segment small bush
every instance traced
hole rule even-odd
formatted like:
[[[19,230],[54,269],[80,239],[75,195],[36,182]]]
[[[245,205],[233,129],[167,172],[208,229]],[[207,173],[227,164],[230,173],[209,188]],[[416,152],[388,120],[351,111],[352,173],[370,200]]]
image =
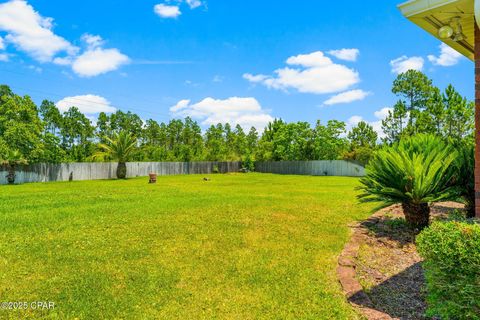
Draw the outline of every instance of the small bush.
[[[387,216],[384,222],[385,225],[392,229],[403,229],[406,227],[408,227],[408,225],[405,219],[403,218],[391,218]]]
[[[452,221],[450,222],[438,222],[423,231],[417,238],[417,242],[419,253],[425,260],[423,264],[425,272],[428,293],[427,298],[429,316],[438,316],[442,319],[480,319],[480,225]]]
[[[448,215],[446,220],[449,221],[464,222],[468,222],[469,220],[467,216],[466,212],[467,211],[463,210],[456,209],[451,212]]]
[[[357,148],[344,154],[343,157],[344,160],[351,160],[355,161],[359,163],[363,166],[367,165],[372,158],[373,158],[375,151],[375,149],[370,147],[359,147]]]
[[[219,171],[219,166],[215,164],[214,166],[213,164],[212,172],[216,174],[217,174],[221,171]]]
[[[248,171],[253,172],[255,169],[255,163],[253,157],[250,155],[246,155],[243,160],[242,163],[242,167],[246,169]]]
[[[474,178],[475,158],[473,145],[464,145],[457,147],[459,155],[457,158],[456,164],[458,168],[458,172],[456,175],[455,183],[457,184],[461,191],[461,196],[463,197],[466,207],[468,217],[471,218],[475,216],[475,201]]]

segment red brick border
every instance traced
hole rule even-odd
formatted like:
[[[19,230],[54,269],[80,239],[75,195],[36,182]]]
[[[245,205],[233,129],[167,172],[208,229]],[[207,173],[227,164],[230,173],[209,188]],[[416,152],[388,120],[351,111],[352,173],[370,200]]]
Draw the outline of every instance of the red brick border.
[[[374,309],[374,305],[368,295],[364,292],[362,287],[356,278],[356,260],[362,239],[362,230],[359,225],[359,222],[351,227],[353,234],[351,238],[344,248],[338,260],[337,272],[337,276],[344,292],[349,302],[369,320],[390,320],[394,319],[389,315]],[[381,211],[371,216],[367,221],[374,224],[378,222],[380,216],[383,212]]]

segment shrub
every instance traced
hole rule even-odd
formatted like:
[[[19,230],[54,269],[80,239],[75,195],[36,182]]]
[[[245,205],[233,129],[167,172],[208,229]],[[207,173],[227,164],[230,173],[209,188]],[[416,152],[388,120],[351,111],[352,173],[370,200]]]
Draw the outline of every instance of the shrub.
[[[250,155],[246,155],[243,160],[242,163],[242,167],[246,169],[248,171],[253,172],[255,169],[255,163],[253,157]]]
[[[362,166],[366,166],[373,157],[375,152],[375,149],[370,147],[359,147],[357,148],[344,154],[343,157],[344,160],[351,160],[359,162]]]
[[[467,222],[469,217],[467,217],[466,212],[465,210],[454,209],[454,210],[450,212],[445,220],[446,221]]]
[[[418,251],[425,260],[423,263],[427,284],[428,296],[427,294],[428,312],[429,316],[439,316],[443,319],[480,319],[480,225],[452,221],[450,222],[438,222],[423,231],[417,238]]]
[[[217,174],[221,171],[219,171],[219,167],[216,163],[214,166],[213,164],[212,172],[216,174]]]
[[[453,165],[457,155],[454,149],[443,142],[440,138],[429,135],[418,135],[410,138],[406,138],[396,145],[384,147],[377,152],[366,168],[366,176],[360,180],[362,185],[359,189],[364,192],[358,196],[364,202],[380,202],[380,207],[384,207],[398,203],[402,204],[406,220],[412,227],[421,229],[428,225],[430,213],[429,203],[444,200],[449,200],[457,198],[459,194],[459,187],[451,182],[457,168]]]
[[[459,155],[456,161],[458,169],[458,173],[456,176],[456,183],[460,189],[461,195],[465,203],[465,207],[467,212],[467,216],[471,218],[475,216],[475,201],[474,178],[474,146],[469,144],[463,144],[458,147],[458,151]]]

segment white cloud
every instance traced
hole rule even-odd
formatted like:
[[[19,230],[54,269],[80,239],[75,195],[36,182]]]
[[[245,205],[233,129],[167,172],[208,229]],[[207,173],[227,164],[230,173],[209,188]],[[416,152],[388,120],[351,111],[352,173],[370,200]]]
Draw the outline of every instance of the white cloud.
[[[82,77],[92,77],[112,71],[116,70],[121,66],[130,62],[129,57],[123,54],[116,48],[108,49],[100,48],[104,42],[102,38],[97,35],[85,34],[81,37],[87,46],[87,50],[73,59],[69,57],[63,58],[55,58],[54,63],[61,65],[72,65],[72,70],[78,75]]]
[[[265,81],[270,78],[268,77],[270,76],[260,74],[258,75],[254,75],[247,73],[246,72],[243,76],[243,78],[253,83],[260,83]]]
[[[108,100],[103,97],[97,95],[89,94],[85,94],[87,95],[82,95],[67,97],[61,100],[56,103],[57,108],[62,112],[66,111],[73,106],[77,107],[81,112],[87,115],[97,114],[101,112],[110,113],[115,112],[116,108],[112,106]]]
[[[247,129],[253,126],[261,131],[273,118],[267,111],[262,108],[260,104],[255,98],[249,97],[231,97],[224,100],[211,98],[209,97],[197,103],[192,104],[190,100],[181,100],[174,106],[169,109],[174,116],[179,116],[184,117],[188,116],[201,121],[203,125],[214,125],[218,123],[223,123],[238,124]]]
[[[53,60],[54,64],[65,66],[71,65],[73,71],[78,75],[82,77],[92,77],[112,71],[116,70],[121,66],[130,62],[129,57],[123,54],[117,49],[114,48],[110,49],[105,49],[101,47],[104,43],[103,39],[99,35],[84,34],[81,38],[84,42],[87,48],[83,53],[77,56],[58,57]]]
[[[352,62],[356,61],[359,55],[360,51],[357,49],[342,49],[338,50],[332,50],[327,52],[338,59],[339,59],[347,61],[352,61]]]
[[[101,36],[97,35],[94,35],[86,33],[81,36],[81,40],[85,42],[87,45],[88,49],[94,49],[99,47],[103,45],[104,43],[104,41]]]
[[[78,75],[84,77],[91,77],[106,73],[117,69],[121,66],[129,62],[129,58],[116,49],[107,49],[97,48],[93,50],[89,50],[85,52],[81,55],[76,58],[72,65],[73,71]]]
[[[346,90],[360,81],[358,72],[343,65],[333,63],[331,59],[325,56],[323,52],[319,51],[313,53],[294,56],[287,59],[286,64],[290,65],[300,66],[297,68],[285,67],[275,71],[276,76],[271,76],[260,74],[254,75],[247,73],[242,76],[247,80],[254,83],[261,83],[269,88],[282,90],[295,89],[303,93],[310,93],[319,94],[334,93]]]
[[[68,66],[72,64],[73,62],[73,57],[55,57],[52,62],[55,64],[63,66]]]
[[[201,86],[201,83],[198,83],[191,80],[186,80],[184,83],[185,85],[190,87],[197,88]]]
[[[416,70],[420,71],[423,69],[424,63],[424,59],[421,57],[411,57],[403,56],[398,58],[391,61],[390,64],[392,68],[392,73],[394,73],[398,74],[406,72],[410,70]]]
[[[350,117],[347,121],[347,127],[351,128],[357,125],[359,122],[364,121],[363,117],[357,115]]]
[[[462,55],[458,52],[447,45],[443,43],[439,46],[440,48],[440,55],[437,57],[433,55],[428,55],[428,60],[435,65],[447,67],[456,65],[462,57]]]
[[[42,17],[33,7],[23,0],[11,0],[0,5],[0,31],[5,31],[7,34],[4,40],[0,40],[0,49],[5,47],[4,42],[9,43],[13,43],[19,50],[24,52],[41,62],[52,62],[55,64],[63,66],[72,66],[73,71],[80,76],[89,77],[94,76],[115,70],[120,66],[128,62],[129,58],[117,49],[105,49],[101,48],[104,42],[99,35],[84,34],[81,39],[85,42],[86,49],[83,53],[79,54],[80,49],[74,46],[68,41],[61,37],[53,33],[53,19]],[[8,54],[2,54],[1,60],[4,61],[8,60]]]
[[[292,65],[299,65],[305,67],[323,67],[332,65],[331,59],[325,56],[323,52],[319,51],[308,54],[302,54],[295,56],[289,57],[286,62],[287,64]]]
[[[364,99],[372,93],[368,92],[358,89],[359,90],[354,90],[343,92],[330,98],[323,103],[326,105],[330,105],[348,103],[355,101],[363,100]]]
[[[374,112],[374,115],[377,120],[371,121],[372,122],[367,121],[361,116],[357,115],[350,117],[347,121],[347,130],[349,131],[354,127],[360,122],[363,121],[367,123],[373,127],[374,131],[376,131],[378,135],[379,138],[383,138],[386,136],[385,135],[382,129],[382,120],[384,120],[388,115],[389,111],[394,111],[392,110],[394,109],[386,107]]]
[[[181,12],[178,6],[173,5],[157,4],[154,7],[154,12],[159,16],[163,18],[176,18],[181,15]]]
[[[200,0],[186,0],[186,2],[192,10],[193,9],[194,9],[202,5],[202,1]]]
[[[219,83],[223,82],[224,78],[224,77],[219,75],[215,75],[212,80],[213,82],[218,83]]]
[[[20,0],[12,0],[7,2],[0,4],[0,30],[6,31],[5,41],[12,43],[19,49],[27,53],[35,59],[41,62],[48,62],[52,60],[55,55],[61,52],[65,52],[70,55],[75,53],[79,50],[65,39],[53,33],[53,19],[43,17],[30,6],[26,1]]]
[[[39,67],[33,65],[29,65],[28,67],[27,65],[27,68],[36,72],[37,73],[42,73],[43,71],[43,69]]]
[[[0,53],[0,62],[6,62],[10,59],[9,58],[8,54],[4,53]],[[2,37],[0,37],[0,50],[4,50],[5,49],[5,45],[4,41]]]
[[[393,110],[393,108],[386,107],[374,112],[374,116],[379,119],[382,120],[383,120],[388,116],[389,112],[392,112]]]

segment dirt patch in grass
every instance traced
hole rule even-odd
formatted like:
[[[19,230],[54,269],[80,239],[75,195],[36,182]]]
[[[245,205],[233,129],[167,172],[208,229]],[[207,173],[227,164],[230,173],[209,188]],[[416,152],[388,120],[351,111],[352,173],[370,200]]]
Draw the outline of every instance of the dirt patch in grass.
[[[396,205],[378,212],[370,218],[356,227],[355,238],[359,245],[359,249],[355,261],[355,276],[369,299],[366,306],[380,311],[394,319],[426,319],[425,287],[423,271],[421,265],[421,258],[416,251],[415,242],[415,233],[406,225],[401,207]],[[432,209],[432,219],[442,219],[455,209],[461,209],[463,205],[453,202],[435,204]]]

